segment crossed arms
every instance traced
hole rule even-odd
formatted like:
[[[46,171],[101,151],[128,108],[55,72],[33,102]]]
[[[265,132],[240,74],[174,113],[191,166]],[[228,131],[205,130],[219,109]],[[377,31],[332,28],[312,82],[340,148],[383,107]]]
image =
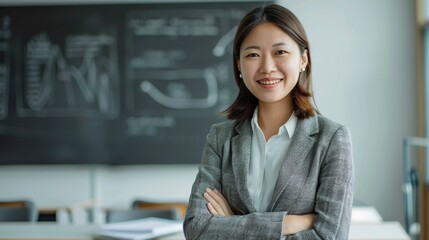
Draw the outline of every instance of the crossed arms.
[[[339,127],[332,136],[328,144],[320,154],[321,158],[318,168],[317,185],[314,200],[315,204],[311,207],[312,211],[294,214],[288,211],[292,206],[276,209],[272,212],[251,212],[246,209],[239,198],[224,197],[228,195],[228,188],[224,185],[227,180],[225,174],[225,161],[224,151],[228,152],[228,149],[224,149],[228,144],[224,143],[225,139],[220,139],[217,127],[213,127],[207,137],[207,143],[203,153],[203,160],[193,186],[188,209],[184,225],[184,231],[187,239],[280,239],[283,233],[287,239],[299,240],[304,239],[347,239],[350,221],[354,179],[352,168],[351,143],[348,130],[344,127]],[[235,189],[235,191],[242,191],[242,189]]]

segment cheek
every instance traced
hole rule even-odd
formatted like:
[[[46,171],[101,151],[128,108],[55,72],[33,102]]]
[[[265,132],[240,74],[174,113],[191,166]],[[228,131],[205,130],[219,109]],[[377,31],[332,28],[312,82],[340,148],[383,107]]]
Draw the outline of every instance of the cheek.
[[[249,82],[249,80],[245,80],[243,77],[243,82],[246,88],[250,91],[251,91],[252,87]]]
[[[285,73],[286,73],[288,77],[292,77],[297,78],[299,76],[300,72],[300,70],[299,65],[295,64],[284,64],[282,68]]]
[[[240,64],[241,71],[243,75],[250,76],[254,75],[255,72],[259,69],[258,67],[258,63],[255,61],[245,61]]]
[[[244,84],[244,85],[249,92],[251,93],[253,93],[251,94],[255,96],[255,92],[257,88],[257,83],[254,81],[249,80],[250,78],[251,77],[246,77],[245,79],[244,76],[242,80]]]

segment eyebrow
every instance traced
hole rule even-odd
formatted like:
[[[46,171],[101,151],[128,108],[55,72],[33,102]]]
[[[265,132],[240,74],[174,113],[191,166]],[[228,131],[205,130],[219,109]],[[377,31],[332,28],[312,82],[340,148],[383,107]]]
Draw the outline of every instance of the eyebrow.
[[[282,42],[274,44],[273,43],[272,47],[282,46],[286,46],[289,45],[289,44]]]
[[[243,50],[254,49],[259,49],[261,48],[255,45],[250,45],[252,46],[248,46]]]
[[[272,47],[285,46],[289,45],[288,44],[283,42],[278,42],[280,43],[276,43],[272,45]],[[244,48],[244,50],[253,49],[260,49],[260,47],[256,45],[249,45],[251,46],[246,46],[248,47]]]

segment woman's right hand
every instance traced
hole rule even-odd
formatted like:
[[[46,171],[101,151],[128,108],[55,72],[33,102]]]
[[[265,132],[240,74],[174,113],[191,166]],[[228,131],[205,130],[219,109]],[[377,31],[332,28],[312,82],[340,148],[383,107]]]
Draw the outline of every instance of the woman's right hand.
[[[303,215],[286,215],[284,218],[282,229],[282,235],[289,235],[297,233],[301,231],[306,230],[312,228],[314,220],[315,214],[307,214]]]
[[[212,190],[208,188],[207,188],[204,194],[204,198],[208,201],[207,206],[211,214],[216,215],[225,216],[229,216],[233,215],[233,213],[230,207],[228,202],[222,194],[216,189]]]

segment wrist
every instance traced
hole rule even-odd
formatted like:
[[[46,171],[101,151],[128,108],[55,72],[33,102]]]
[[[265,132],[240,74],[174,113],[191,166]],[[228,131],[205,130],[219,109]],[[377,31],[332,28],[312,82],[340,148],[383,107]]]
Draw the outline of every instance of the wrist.
[[[308,214],[304,215],[285,215],[283,220],[282,227],[282,235],[288,235],[297,233],[301,231],[306,230],[311,228],[313,224],[314,214]]]

